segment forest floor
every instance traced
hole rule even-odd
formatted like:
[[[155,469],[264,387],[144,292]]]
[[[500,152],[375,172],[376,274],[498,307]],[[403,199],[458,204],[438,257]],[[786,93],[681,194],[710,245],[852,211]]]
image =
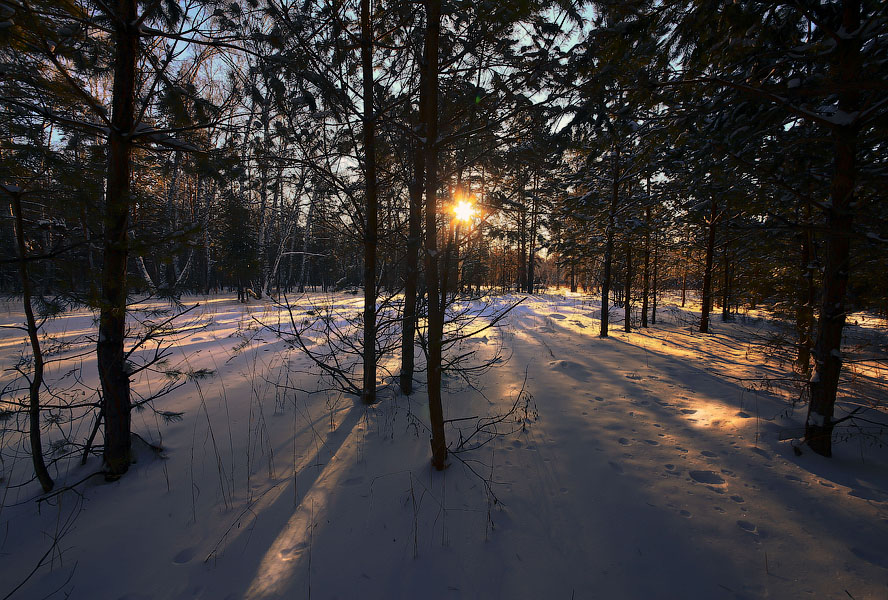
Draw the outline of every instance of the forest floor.
[[[50,467],[59,488],[83,481],[70,490],[46,498],[29,478],[29,460],[16,415],[4,420],[0,449],[0,598],[22,583],[12,598],[152,599],[156,598],[569,599],[600,598],[888,598],[888,456],[878,426],[866,426],[841,439],[831,460],[813,454],[798,443],[806,407],[792,404],[800,394],[783,325],[757,313],[724,324],[715,316],[712,334],[696,333],[697,312],[669,302],[659,308],[656,326],[624,334],[617,308],[610,339],[598,338],[599,303],[585,295],[560,293],[531,296],[496,326],[462,342],[474,362],[501,357],[487,372],[445,379],[445,415],[453,448],[491,419],[467,444],[490,440],[479,448],[455,454],[443,473],[430,469],[424,387],[408,398],[389,390],[370,408],[329,390],[286,334],[288,326],[324,315],[359,313],[360,297],[340,295],[324,310],[301,301],[292,324],[287,313],[264,301],[241,305],[229,296],[184,299],[201,305],[176,321],[166,372],[190,373],[181,386],[133,416],[137,462],[117,483],[97,477],[101,460],[60,459]],[[76,310],[53,319],[49,387],[68,401],[96,384],[92,313]],[[843,404],[848,408],[888,397],[884,368],[888,330],[882,321],[855,314],[847,330],[847,347],[859,360],[849,364]],[[0,389],[11,386],[24,348],[21,331],[4,329],[0,331]],[[50,424],[47,436],[63,454],[62,436],[82,443],[93,427],[92,417]],[[135,380],[134,391],[147,396],[172,378],[145,370]],[[0,323],[21,324],[21,309],[13,301],[0,306]],[[515,298],[498,296],[477,311],[487,320]],[[883,408],[863,412],[870,421],[888,421]],[[164,418],[160,411],[182,411],[182,418]],[[395,356],[382,364],[397,373]]]

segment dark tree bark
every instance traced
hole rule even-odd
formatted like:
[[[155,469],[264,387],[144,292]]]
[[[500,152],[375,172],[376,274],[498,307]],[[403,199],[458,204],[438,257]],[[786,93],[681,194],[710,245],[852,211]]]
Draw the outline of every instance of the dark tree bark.
[[[418,280],[418,253],[421,237],[422,202],[425,174],[425,151],[418,143],[414,149],[413,176],[409,189],[408,235],[406,254],[405,298],[402,320],[402,330],[400,388],[405,395],[409,395],[412,391],[415,366],[414,350]],[[426,73],[421,69],[419,106],[420,120],[425,113]]]
[[[363,279],[364,285],[363,334],[363,376],[362,399],[365,404],[373,404],[376,399],[377,358],[376,353],[376,276],[378,217],[377,182],[375,148],[375,121],[373,92],[372,31],[370,15],[370,0],[361,0],[360,8],[361,30],[361,49],[363,84],[363,139],[365,154],[365,199],[364,256]]]
[[[690,224],[688,224],[686,228],[685,245],[685,251],[683,269],[682,277],[681,300],[681,307],[684,308],[686,304],[687,281],[690,259]]]
[[[611,281],[614,243],[615,215],[619,197],[619,150],[615,148],[612,163],[613,171],[612,194],[609,208],[604,259],[604,269],[601,293],[600,337],[608,337],[609,317],[609,298]]]
[[[725,226],[725,237],[722,254],[723,268],[722,310],[722,321],[731,321],[730,309],[732,297],[732,267],[727,228]]]
[[[22,287],[22,298],[26,321],[26,326],[34,362],[34,369],[29,382],[29,439],[35,475],[40,483],[44,493],[51,491],[54,486],[53,480],[49,474],[44,461],[40,425],[40,389],[43,383],[44,371],[44,361],[38,335],[38,329],[32,306],[31,278],[28,269],[27,255],[20,192],[11,192],[15,226],[15,233],[19,262],[19,270]]]
[[[530,294],[534,293],[535,265],[535,258],[536,250],[535,245],[536,241],[538,218],[538,199],[537,195],[538,179],[538,175],[534,174],[534,182],[533,197],[531,201],[530,230],[528,237],[528,255],[526,285],[526,293]]]
[[[628,234],[625,242],[626,260],[626,275],[624,285],[624,293],[625,297],[624,302],[624,332],[631,332],[631,301],[632,279],[633,274],[632,269],[632,246]]]
[[[425,216],[426,226],[425,249],[426,278],[428,302],[428,324],[427,328],[428,346],[428,386],[431,438],[432,464],[436,470],[443,470],[446,465],[447,451],[445,437],[441,391],[442,369],[442,346],[444,311],[440,298],[439,283],[437,236],[437,214],[438,162],[437,158],[438,114],[438,54],[441,23],[441,0],[425,0],[426,16],[426,27],[424,53],[425,59],[422,69],[426,69],[424,119],[425,129],[426,197]]]
[[[833,176],[830,193],[831,202],[826,212],[825,266],[823,276],[821,305],[814,351],[815,369],[810,379],[810,400],[806,426],[805,440],[814,452],[824,456],[831,456],[834,410],[842,363],[841,350],[842,335],[845,322],[845,300],[850,268],[850,243],[855,195],[857,124],[834,126],[833,132],[835,155]],[[860,67],[860,40],[854,37],[838,36],[833,73],[840,90],[838,97],[839,109],[850,115],[858,109],[859,94],[855,91]],[[842,5],[842,31],[856,32],[860,26],[860,0],[846,0]]]
[[[523,205],[519,212],[518,235],[519,248],[517,282],[517,290],[521,292],[525,291],[527,286],[527,212],[526,205]],[[522,192],[522,197],[525,195]]]
[[[806,206],[806,220],[800,235],[801,239],[800,250],[800,272],[798,304],[796,313],[797,331],[799,337],[796,362],[799,372],[806,374],[810,371],[811,350],[814,344],[812,335],[814,330],[814,305],[816,301],[816,294],[814,282],[814,274],[813,225],[811,221],[811,205],[809,201]]]
[[[708,333],[709,329],[709,319],[712,302],[712,281],[717,219],[717,205],[714,193],[710,197],[711,208],[709,220],[704,272],[703,283],[701,294],[702,307],[701,308],[701,318],[699,329],[700,333]]]
[[[654,238],[653,276],[652,291],[651,325],[656,325],[657,306],[658,296],[658,266],[659,268],[657,237],[655,233]]]
[[[648,328],[648,318],[650,283],[650,206],[645,209],[645,228],[644,239],[643,270],[642,303],[641,327]],[[648,181],[648,192],[650,187]]]
[[[102,392],[104,420],[104,463],[108,478],[114,479],[126,472],[131,461],[130,430],[131,422],[130,385],[124,351],[127,288],[128,228],[130,207],[132,142],[131,134],[134,129],[135,111],[136,70],[139,34],[136,28],[137,18],[137,0],[117,0],[114,22],[115,55],[113,77],[111,126],[108,141],[108,164],[105,201],[102,282],[102,292],[97,349],[97,360]]]

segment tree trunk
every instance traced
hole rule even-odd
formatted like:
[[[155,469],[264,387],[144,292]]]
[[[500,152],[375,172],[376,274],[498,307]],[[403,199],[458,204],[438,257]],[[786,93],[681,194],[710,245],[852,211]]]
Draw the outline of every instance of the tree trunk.
[[[16,241],[18,253],[23,305],[26,318],[26,326],[34,362],[34,370],[29,382],[29,438],[35,474],[45,494],[53,489],[54,483],[48,472],[43,458],[40,424],[40,402],[39,397],[44,375],[44,363],[42,351],[39,343],[38,328],[32,307],[32,297],[30,276],[28,270],[27,255],[20,193],[16,191],[11,193],[14,216]]]
[[[537,193],[538,189],[538,176],[535,172],[534,180],[533,196],[531,202],[530,229],[528,240],[529,244],[528,249],[527,279],[526,284],[526,293],[531,294],[535,292],[535,282],[535,256],[536,250],[535,246],[537,233],[538,199]]]
[[[641,323],[641,327],[648,328],[648,318],[650,283],[650,207],[647,207],[645,213],[645,231],[644,238],[643,271],[642,306]],[[648,196],[650,187],[648,180]]]
[[[303,232],[302,257],[298,290],[299,293],[304,293],[308,268],[309,254],[308,252],[315,206],[320,198],[320,190],[318,181],[315,181],[314,187],[308,208],[306,217],[306,221]]]
[[[722,254],[723,266],[722,312],[722,322],[731,321],[730,309],[731,301],[731,294],[732,278],[731,274],[732,266],[730,261],[729,244],[727,230],[726,226],[725,237]]]
[[[527,216],[526,205],[522,205],[519,213],[518,236],[519,247],[518,266],[518,275],[517,288],[519,292],[525,291],[527,286]],[[522,190],[522,200],[525,200],[524,195]]]
[[[624,313],[624,332],[631,332],[631,301],[632,279],[632,246],[628,234],[625,242],[626,260],[626,276],[624,284],[625,286]]]
[[[211,183],[208,185],[206,178],[201,176],[199,180],[198,187],[200,191],[199,195],[204,202],[203,229],[202,235],[203,251],[205,260],[204,271],[204,294],[209,295],[211,286],[212,260],[210,239],[211,207],[212,203],[211,198],[212,193],[208,188]]]
[[[714,192],[710,198],[711,209],[708,227],[708,233],[705,260],[705,265],[703,283],[701,294],[702,307],[701,308],[701,318],[699,329],[700,333],[708,333],[709,329],[709,317],[712,301],[712,292],[711,294],[713,267],[717,214],[717,207]]]
[[[685,249],[685,253],[682,278],[681,299],[681,307],[684,308],[686,304],[686,298],[687,282],[690,259],[690,223],[686,226]]]
[[[799,338],[796,363],[800,373],[808,374],[810,370],[811,350],[814,344],[812,337],[814,326],[814,303],[816,302],[814,280],[814,274],[813,225],[811,219],[811,205],[809,201],[806,206],[806,220],[801,235],[800,273],[798,307],[796,312],[797,324],[797,330]]]
[[[363,333],[363,376],[362,399],[365,404],[373,404],[376,399],[376,377],[377,373],[376,340],[376,277],[378,214],[375,145],[375,129],[376,117],[374,113],[372,47],[372,31],[370,15],[370,0],[361,0],[360,8],[361,30],[361,52],[363,83],[363,139],[365,154],[365,209],[363,282],[364,286]]]
[[[438,78],[438,52],[441,23],[441,0],[425,0],[426,14],[426,27],[423,69],[427,71],[425,79],[426,99],[424,109],[426,168],[426,223],[425,256],[428,305],[428,325],[427,329],[428,345],[428,387],[431,436],[432,464],[436,470],[443,470],[446,465],[447,451],[445,437],[441,391],[442,369],[442,345],[444,314],[440,300],[437,239],[437,190],[438,186],[437,157],[438,116],[437,112]]]
[[[104,213],[104,229],[102,283],[102,292],[97,349],[97,360],[102,392],[104,420],[104,463],[108,478],[115,479],[127,471],[131,461],[130,438],[131,417],[130,386],[124,351],[127,289],[128,227],[130,204],[132,142],[130,135],[134,129],[136,74],[138,34],[134,24],[137,20],[137,0],[117,0],[114,18],[115,28],[114,36],[115,46],[111,125],[108,141],[108,164]]]
[[[659,264],[658,257],[658,252],[657,237],[655,233],[654,240],[653,274],[652,293],[652,299],[651,322],[652,326],[656,324],[657,305],[658,295],[658,268]]]
[[[413,177],[409,189],[408,235],[406,253],[405,299],[402,320],[402,331],[400,387],[403,394],[409,395],[412,391],[415,362],[414,354],[418,281],[418,253],[421,237],[422,202],[425,174],[425,155],[420,143],[414,148]],[[419,108],[420,119],[425,114],[426,72],[421,69]]]
[[[609,297],[612,272],[614,241],[615,216],[619,195],[619,151],[615,148],[613,160],[613,170],[612,193],[608,216],[604,262],[604,271],[601,289],[601,300],[600,337],[608,337],[609,315]]]
[[[806,422],[805,441],[814,452],[827,457],[831,456],[834,409],[842,364],[841,349],[842,335],[845,322],[845,300],[850,268],[850,243],[855,195],[857,125],[835,125],[833,132],[835,151],[834,173],[830,193],[831,202],[826,212],[825,265],[822,284],[822,298],[814,352],[815,368],[809,381],[811,398]],[[859,108],[856,87],[860,62],[860,42],[858,38],[841,36],[837,40],[836,62],[832,67],[842,90],[839,94],[839,109],[850,115]],[[860,0],[846,0],[842,5],[842,31],[856,32],[860,26]]]
[[[178,190],[178,185],[181,155],[180,151],[176,150],[173,157],[172,171],[166,197],[165,217],[168,230],[174,232],[178,231],[178,221],[176,213],[175,200]],[[168,246],[169,255],[165,257],[167,260],[161,268],[164,274],[162,291],[167,294],[173,294],[175,290],[175,285],[179,274],[177,269],[174,243]]]

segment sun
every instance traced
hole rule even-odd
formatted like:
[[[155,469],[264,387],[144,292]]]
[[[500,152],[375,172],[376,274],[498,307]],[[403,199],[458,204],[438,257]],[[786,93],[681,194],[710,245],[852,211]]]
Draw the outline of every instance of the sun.
[[[471,201],[465,199],[461,199],[452,208],[455,218],[460,221],[469,222],[475,214],[476,210]]]

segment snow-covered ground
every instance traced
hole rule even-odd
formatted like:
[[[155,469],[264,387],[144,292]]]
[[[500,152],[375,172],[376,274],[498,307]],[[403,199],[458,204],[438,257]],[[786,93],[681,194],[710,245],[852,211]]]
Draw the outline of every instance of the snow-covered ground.
[[[151,408],[134,413],[134,429],[145,441],[162,448],[162,458],[144,441],[136,441],[137,464],[117,483],[93,477],[63,493],[43,499],[36,482],[19,485],[31,465],[17,433],[5,431],[0,469],[0,595],[25,582],[13,598],[151,599],[156,598],[490,598],[888,598],[888,454],[864,434],[837,445],[834,459],[793,451],[804,416],[804,408],[792,407],[791,371],[778,346],[780,328],[759,314],[727,325],[714,318],[712,335],[695,333],[693,312],[667,303],[650,329],[623,334],[617,309],[610,339],[598,338],[598,303],[580,295],[551,294],[527,298],[496,328],[489,329],[462,345],[479,361],[502,352],[507,358],[476,378],[476,387],[457,377],[446,378],[445,413],[451,443],[471,434],[481,417],[503,415],[517,402],[517,411],[496,426],[508,434],[452,458],[442,473],[431,471],[423,387],[409,398],[386,391],[380,403],[368,409],[324,388],[306,357],[259,323],[288,325],[288,316],[268,303],[237,304],[231,297],[195,298],[201,305],[179,320],[165,369],[210,376],[184,378],[185,384],[155,403],[157,411],[183,411],[182,419],[167,422]],[[91,312],[67,313],[46,325],[56,339],[74,343],[59,348],[48,381],[69,400],[97,380],[89,339],[96,329]],[[850,404],[886,396],[886,383],[878,362],[853,363]],[[879,353],[884,365],[885,323],[857,316],[848,337],[859,355]],[[0,388],[11,381],[24,345],[21,330],[0,329]],[[59,487],[81,481],[101,467],[93,457],[82,468],[77,460],[55,462],[51,470]],[[145,396],[171,380],[146,370],[134,387]],[[93,426],[92,417],[57,426],[82,443]],[[359,313],[360,298],[344,295],[333,300],[338,314]],[[11,302],[0,306],[1,323],[21,324],[21,309]],[[296,320],[325,314],[302,306]],[[513,298],[496,298],[493,305],[505,307]]]

